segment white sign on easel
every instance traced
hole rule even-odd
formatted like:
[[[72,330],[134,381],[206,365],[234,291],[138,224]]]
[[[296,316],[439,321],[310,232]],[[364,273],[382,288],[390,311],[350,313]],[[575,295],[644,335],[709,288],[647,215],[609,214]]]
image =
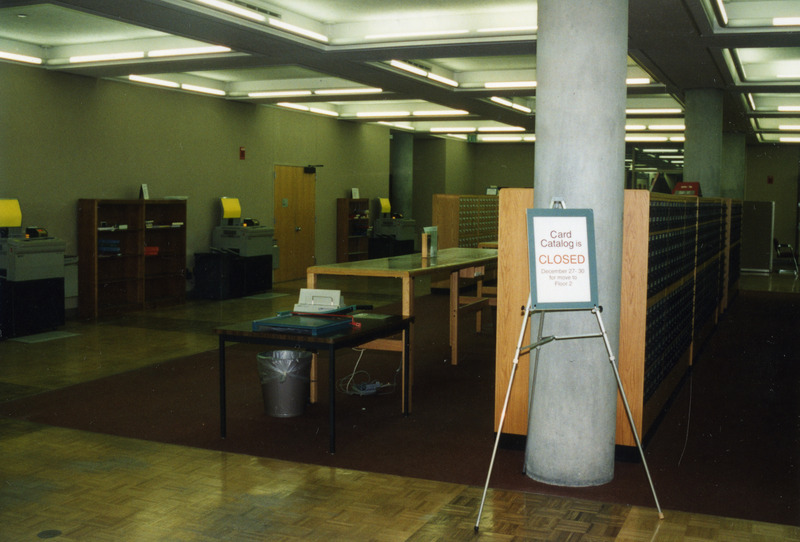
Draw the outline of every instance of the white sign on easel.
[[[567,309],[590,308],[597,306],[597,287],[593,214],[592,209],[527,209],[527,215],[532,309]]]

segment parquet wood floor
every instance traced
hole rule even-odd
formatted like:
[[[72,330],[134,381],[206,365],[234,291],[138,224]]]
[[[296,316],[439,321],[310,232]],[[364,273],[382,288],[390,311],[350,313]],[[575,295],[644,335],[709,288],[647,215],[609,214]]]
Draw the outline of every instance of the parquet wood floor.
[[[323,540],[426,541],[437,540],[648,541],[653,540],[800,541],[799,528],[667,511],[664,521],[651,509],[504,491],[489,491],[478,534],[473,531],[483,488],[310,465],[155,443],[3,419],[0,423],[2,450],[0,500],[0,541],[18,541],[51,538],[62,541],[176,541]]]
[[[310,465],[155,443],[4,419],[0,420],[0,541],[51,539],[61,541],[262,541],[355,540],[394,541],[468,540],[503,541],[673,541],[800,541],[800,528],[664,510],[666,519],[660,521],[654,509],[505,491],[489,491],[478,533],[474,529],[483,488]],[[0,341],[0,400],[125,371],[174,357],[215,348],[217,339],[208,331],[216,325],[262,316],[291,306],[296,298],[296,287],[290,295],[267,301],[202,302],[96,323],[70,323],[65,327],[78,336],[39,344]],[[355,295],[348,303],[362,302]]]

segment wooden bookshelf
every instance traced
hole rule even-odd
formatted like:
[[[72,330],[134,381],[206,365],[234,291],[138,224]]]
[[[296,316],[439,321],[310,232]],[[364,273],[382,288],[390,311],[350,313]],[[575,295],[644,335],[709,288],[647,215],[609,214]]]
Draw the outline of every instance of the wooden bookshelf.
[[[78,204],[79,299],[79,314],[86,319],[110,314],[185,301],[186,235],[186,200],[117,200],[79,199]]]
[[[741,203],[732,200],[655,194],[642,190],[625,190],[618,367],[638,433],[643,437],[653,425],[679,384],[697,351],[711,334],[728,297],[735,292],[738,279],[738,249],[740,242]],[[528,246],[524,209],[533,207],[533,189],[505,189],[500,192],[500,209],[498,259],[498,323],[496,354],[495,425],[497,430],[510,374],[512,361],[529,289],[527,259],[519,256],[519,247]],[[504,433],[523,435],[527,434],[528,362],[520,360],[517,374],[504,425]],[[618,398],[616,433],[616,445],[636,446],[624,408]]]
[[[498,238],[498,218],[499,196],[434,194],[432,204],[432,225],[437,227],[438,244],[439,248],[461,247],[466,248],[477,248],[481,242],[495,242]]]
[[[497,430],[512,368],[512,363],[528,297],[530,280],[528,272],[526,210],[533,207],[534,190],[530,189],[505,188],[500,191],[499,200],[497,292],[496,372],[495,385],[495,430]],[[527,358],[519,362],[503,428],[506,434],[527,435],[529,364]],[[529,324],[524,335],[529,336]]]
[[[337,263],[369,259],[369,239],[368,235],[370,226],[369,205],[369,198],[337,198]]]

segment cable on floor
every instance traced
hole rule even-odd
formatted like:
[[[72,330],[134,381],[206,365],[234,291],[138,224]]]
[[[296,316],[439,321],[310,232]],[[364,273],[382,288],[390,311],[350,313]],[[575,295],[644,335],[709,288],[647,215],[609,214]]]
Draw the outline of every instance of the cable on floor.
[[[682,450],[677,464],[680,466],[682,460],[688,443],[689,435],[689,430],[690,426],[692,405],[693,385],[693,372],[691,368],[689,370],[689,397],[687,418],[686,425],[686,432],[684,445]]]
[[[392,393],[396,389],[397,383],[397,376],[400,372],[402,366],[398,366],[395,372],[393,382],[389,383],[382,383],[377,380],[373,380],[367,371],[359,370],[358,367],[362,359],[366,349],[360,348],[352,348],[359,354],[352,371],[349,375],[341,378],[337,383],[337,389],[341,392],[350,395],[383,395]]]

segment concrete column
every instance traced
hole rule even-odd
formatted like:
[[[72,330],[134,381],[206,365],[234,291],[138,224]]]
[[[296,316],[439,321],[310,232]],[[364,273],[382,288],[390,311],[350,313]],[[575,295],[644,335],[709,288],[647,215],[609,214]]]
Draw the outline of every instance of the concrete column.
[[[534,189],[536,208],[548,208],[553,197],[564,197],[568,208],[589,208],[594,209],[598,276],[598,298],[604,309],[602,317],[616,356],[618,348],[624,182],[625,120],[628,0],[581,1],[539,0],[538,7],[536,130]],[[600,485],[613,479],[617,385],[601,338],[553,342],[541,348],[538,364],[531,369],[531,399],[525,466],[526,474],[537,481],[564,486]],[[590,312],[546,313],[544,335],[567,335],[599,332],[596,320]],[[532,336],[538,331],[538,317],[531,324]]]
[[[744,195],[746,176],[746,136],[742,133],[727,133],[723,135],[723,156],[721,170],[721,197],[736,199],[744,199]]]
[[[686,108],[685,112],[686,136],[684,151],[685,158],[683,180],[687,182],[699,182],[703,197],[721,197],[721,175],[723,148],[723,94],[721,90],[713,89],[695,89],[686,91]]]
[[[392,211],[402,213],[405,218],[412,218],[413,198],[413,135],[405,132],[392,132],[392,137],[390,145],[390,173],[391,177],[390,194],[390,199],[392,206]]]

